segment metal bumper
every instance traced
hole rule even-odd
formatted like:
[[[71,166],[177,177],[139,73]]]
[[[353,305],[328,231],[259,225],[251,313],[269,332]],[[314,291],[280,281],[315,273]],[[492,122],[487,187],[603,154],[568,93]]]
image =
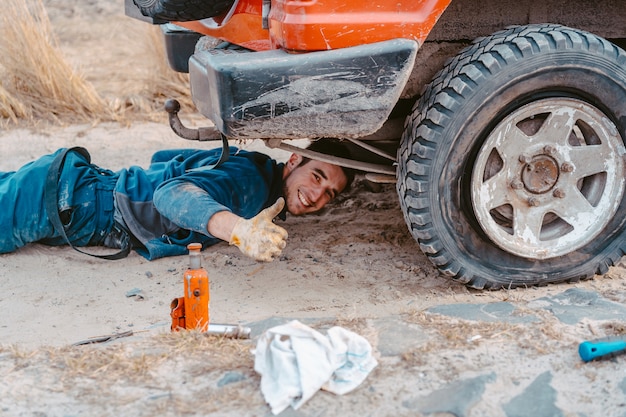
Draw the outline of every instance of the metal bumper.
[[[395,39],[388,41],[348,48],[302,54],[291,54],[281,50],[256,52],[213,49],[196,53],[189,60],[191,91],[195,105],[202,114],[214,122],[218,130],[229,138],[286,139],[331,137],[342,138],[357,138],[374,133],[381,127],[397,102],[412,71],[418,46],[414,40]]]
[[[188,66],[189,58],[193,55],[196,44],[202,35],[198,33],[170,23],[161,25],[161,29],[164,37],[165,49],[170,68],[178,72],[185,73],[189,72]]]

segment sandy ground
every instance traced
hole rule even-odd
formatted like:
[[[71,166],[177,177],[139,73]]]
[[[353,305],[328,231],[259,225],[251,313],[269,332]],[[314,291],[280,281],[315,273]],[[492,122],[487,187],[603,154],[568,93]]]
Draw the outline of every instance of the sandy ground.
[[[472,290],[441,277],[407,232],[392,185],[373,190],[360,180],[351,192],[338,198],[323,214],[289,218],[284,224],[291,236],[281,259],[271,263],[256,263],[224,243],[203,252],[203,263],[211,279],[211,322],[247,325],[280,319],[299,319],[321,330],[337,324],[368,338],[380,363],[361,388],[342,397],[322,392],[303,406],[297,415],[356,415],[423,415],[414,409],[423,397],[453,382],[493,374],[489,389],[467,415],[504,416],[500,407],[540,374],[550,372],[565,410],[586,412],[591,417],[601,410],[624,411],[624,357],[583,365],[576,352],[579,341],[624,330],[623,319],[587,320],[569,325],[533,308],[539,298],[558,295],[571,288],[596,292],[613,302],[625,304],[626,288],[623,266],[613,268],[606,276],[578,284],[491,292]],[[30,245],[15,253],[0,256],[0,379],[0,409],[8,415],[128,415],[271,415],[259,391],[260,376],[254,372],[252,350],[257,338],[237,341],[170,334],[169,303],[182,294],[182,275],[189,261],[183,256],[149,262],[134,253],[122,261],[102,261],[66,248]],[[190,143],[174,136],[165,125],[144,123],[125,128],[112,124],[31,130],[18,129],[0,133],[1,170],[10,170],[35,157],[63,146],[82,145],[90,150],[95,163],[114,169],[133,164],[146,165],[153,151],[169,147],[187,147]],[[426,312],[429,308],[450,305],[492,306],[504,302],[514,304],[517,316],[537,315],[537,323],[495,323],[456,319]],[[70,346],[87,338],[131,331],[134,335],[102,345]],[[261,141],[241,145],[248,149],[264,150]],[[604,398],[601,407],[593,400],[595,394]],[[236,381],[220,387],[219,382],[230,378]],[[188,402],[199,396],[196,407]]]
[[[360,388],[344,397],[321,392],[291,416],[378,415],[431,415],[516,416],[512,403],[542,375],[550,375],[557,411],[540,411],[531,415],[600,416],[626,416],[626,388],[625,357],[583,365],[576,352],[579,341],[625,330],[623,317],[565,324],[547,312],[534,309],[539,298],[557,295],[571,288],[594,292],[617,305],[626,303],[626,275],[623,264],[611,269],[607,275],[577,284],[492,292],[470,290],[441,276],[422,253],[406,229],[393,186],[374,187],[360,180],[351,192],[341,196],[320,214],[299,218],[289,217],[284,225],[289,231],[288,245],[279,261],[259,264],[240,254],[238,250],[223,243],[203,252],[203,263],[211,279],[211,318],[213,322],[246,325],[282,317],[316,323],[317,328],[338,324],[367,337],[380,363]],[[231,340],[168,332],[170,300],[182,295],[182,275],[187,266],[187,256],[148,261],[133,253],[122,261],[102,261],[69,249],[32,245],[0,259],[0,415],[30,416],[271,415],[259,391],[259,377],[253,370],[253,340]],[[178,139],[164,123],[139,123],[128,126],[109,124],[3,130],[0,134],[1,171],[12,170],[37,157],[65,146],[81,145],[90,150],[94,162],[111,170],[134,164],[146,166],[153,152],[162,148],[214,147]],[[122,17],[122,1],[74,3],[66,0],[45,1],[69,59],[92,71],[86,74],[100,90],[113,95],[123,61],[134,57],[124,28],[136,25]],[[426,312],[431,307],[458,304],[485,305],[510,302],[521,316],[532,315],[537,321],[525,323],[489,322],[457,319]],[[474,380],[482,389],[466,408],[444,407],[455,403],[453,392],[467,393]],[[132,331],[134,335],[105,344],[70,346],[89,337]],[[89,28],[70,25],[90,9],[102,17]],[[261,142],[242,144],[246,149],[267,150]],[[387,335],[395,322],[397,340]],[[287,155],[271,151],[279,160]],[[103,74],[115,82],[106,85]]]

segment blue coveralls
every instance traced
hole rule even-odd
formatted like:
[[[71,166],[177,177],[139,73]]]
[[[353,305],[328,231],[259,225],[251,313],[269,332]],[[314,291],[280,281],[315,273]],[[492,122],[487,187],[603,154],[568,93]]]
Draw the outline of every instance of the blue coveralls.
[[[206,150],[181,149],[160,151],[154,154],[148,169],[135,166],[115,172],[103,169],[88,162],[80,153],[68,152],[58,181],[58,208],[67,235],[74,246],[102,245],[116,222],[131,233],[134,249],[148,259],[187,254],[187,243],[200,242],[205,247],[220,241],[207,233],[207,224],[212,215],[218,211],[227,210],[245,218],[251,218],[274,203],[282,194],[282,173],[284,164],[278,163],[264,154],[244,151],[231,147],[229,159],[216,168],[206,169],[218,160],[222,149]],[[14,172],[0,173],[0,253],[8,253],[33,241],[53,245],[66,244],[65,239],[56,232],[45,209],[44,194],[48,169],[60,150],[26,165]]]

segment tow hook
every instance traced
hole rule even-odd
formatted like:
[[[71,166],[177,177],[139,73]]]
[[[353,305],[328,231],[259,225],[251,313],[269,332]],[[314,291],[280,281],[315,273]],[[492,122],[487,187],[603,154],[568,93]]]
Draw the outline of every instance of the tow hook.
[[[165,102],[164,107],[169,117],[169,123],[171,128],[179,137],[190,140],[206,141],[217,140],[223,140],[222,135],[214,126],[208,127],[201,127],[194,129],[184,126],[178,116],[181,107],[179,101],[175,99],[169,99]]]
[[[226,161],[229,157],[229,143],[227,137],[222,134],[214,127],[202,127],[195,129],[188,128],[183,125],[178,116],[178,112],[180,111],[180,103],[174,99],[168,99],[164,106],[169,116],[169,122],[172,129],[179,137],[190,140],[206,141],[221,140],[222,146],[221,153],[218,161],[210,165],[202,167],[202,169],[209,170],[214,168]]]

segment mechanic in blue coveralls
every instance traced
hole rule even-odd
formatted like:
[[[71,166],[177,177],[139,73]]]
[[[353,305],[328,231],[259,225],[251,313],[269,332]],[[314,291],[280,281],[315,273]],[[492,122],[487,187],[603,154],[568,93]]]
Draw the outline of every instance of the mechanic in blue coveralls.
[[[244,151],[231,147],[228,159],[213,168],[223,150],[165,150],[154,153],[148,169],[135,166],[115,172],[91,164],[89,154],[82,148],[61,149],[53,154],[44,156],[13,172],[0,173],[0,253],[7,253],[33,242],[51,245],[68,244],[81,252],[101,257],[77,248],[88,246],[106,246],[120,251],[107,259],[117,259],[127,255],[131,247],[149,260],[188,253],[186,245],[193,242],[203,243],[203,248],[221,241],[235,245],[245,254],[258,261],[270,261],[280,255],[286,244],[287,230],[273,222],[275,216],[285,220],[286,211],[295,216],[318,211],[347,187],[353,179],[354,173],[342,167],[292,154],[286,163],[280,163],[261,153]],[[313,142],[308,149],[348,157],[341,144],[325,140]]]

